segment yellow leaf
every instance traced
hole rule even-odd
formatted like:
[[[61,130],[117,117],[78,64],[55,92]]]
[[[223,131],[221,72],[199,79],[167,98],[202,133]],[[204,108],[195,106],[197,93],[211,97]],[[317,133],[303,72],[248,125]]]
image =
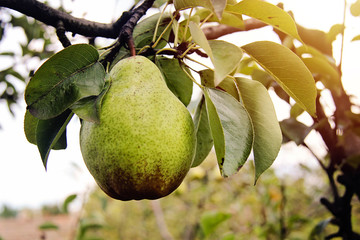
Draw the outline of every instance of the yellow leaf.
[[[297,55],[287,48],[279,44],[268,41],[261,41],[248,44],[241,48],[248,54],[273,77],[289,96],[290,96],[305,110],[311,115],[315,117],[316,115],[316,104],[315,104],[317,93],[315,82],[311,73],[301,59]]]
[[[283,32],[301,41],[301,39],[297,31],[297,28],[295,23],[291,16],[286,12],[280,8],[272,4],[259,0],[244,0],[234,5],[227,5],[226,10],[227,11],[246,15],[253,18],[257,19],[278,29]]]

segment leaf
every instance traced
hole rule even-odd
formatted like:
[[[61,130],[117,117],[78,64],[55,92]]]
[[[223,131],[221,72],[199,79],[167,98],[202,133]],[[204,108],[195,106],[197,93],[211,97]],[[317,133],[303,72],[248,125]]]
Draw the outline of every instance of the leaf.
[[[225,159],[225,137],[224,132],[220,118],[216,108],[209,94],[210,89],[204,89],[203,94],[204,92],[206,110],[208,115],[208,119],[210,128],[215,150],[218,163],[221,174],[223,175],[223,167]]]
[[[217,87],[217,88],[222,90],[228,93],[232,96],[237,100],[240,102],[242,101],[240,97],[240,94],[238,89],[234,81],[236,80],[234,78],[226,77]]]
[[[317,94],[315,83],[311,73],[303,62],[297,55],[287,48],[279,44],[267,41],[262,41],[258,42],[254,42],[241,47],[247,53],[271,75],[274,79],[284,90],[290,96],[305,110],[312,116],[316,116],[316,106],[315,102]]]
[[[233,96],[236,100],[240,101],[240,98],[238,90],[234,82],[234,78],[226,77],[216,88],[217,88],[226,92]],[[213,88],[215,88],[214,80],[214,71],[210,69],[205,69],[200,71],[199,70],[199,74],[201,79],[201,84],[206,87]]]
[[[75,194],[71,194],[73,195],[69,195],[65,200],[62,206],[62,209],[64,213],[68,213],[69,211],[69,209],[68,208],[70,203],[74,201],[77,197],[77,195]]]
[[[168,1],[166,0],[155,0],[155,1],[152,7],[155,8],[159,8]]]
[[[206,237],[213,233],[219,225],[230,218],[231,218],[232,215],[228,213],[218,212],[205,212],[201,217],[200,221],[200,225],[201,229],[205,236]]]
[[[54,118],[46,120],[39,120],[36,131],[36,140],[39,151],[45,168],[46,170],[47,164],[47,160],[51,149],[58,141],[65,131],[67,125],[71,119],[73,115],[70,110],[67,110],[60,115]]]
[[[239,64],[242,58],[243,53],[239,47],[230,43],[224,41],[218,40],[210,40],[209,42],[213,57],[212,61],[214,65],[215,71],[215,86],[219,85],[222,80],[229,74],[234,71]]]
[[[26,111],[24,119],[24,129],[25,135],[28,141],[29,142],[33,144],[37,145],[37,136],[36,138],[38,126],[40,120],[35,117],[28,111]],[[57,141],[51,148],[55,150],[65,149],[67,146],[66,135],[66,134],[65,130]],[[44,121],[52,121],[50,120],[41,120]]]
[[[273,104],[267,90],[260,82],[243,78],[236,78],[242,100],[246,109],[250,116],[254,130],[254,140],[253,147],[255,167],[255,182],[264,171],[270,167],[276,158],[280,149],[282,141],[282,135]]]
[[[189,29],[191,33],[191,35],[194,41],[197,44],[205,51],[212,61],[214,57],[213,56],[211,48],[207,39],[205,35],[201,29],[199,25],[192,21],[190,22],[189,23]]]
[[[352,15],[356,17],[359,16],[360,16],[360,0],[357,0],[357,1],[353,3],[350,7],[350,11]]]
[[[207,22],[217,22],[221,24],[222,24],[239,28],[244,28],[244,23],[241,14],[236,14],[229,12],[225,11],[223,12],[221,20],[215,15],[214,15],[209,18],[208,17],[211,13],[211,10],[207,9],[198,9],[195,14],[199,16],[201,21],[205,20],[207,17]]]
[[[24,131],[27,141],[31,143],[36,145],[37,144],[36,139],[36,131],[39,120],[40,119],[38,119],[32,115],[31,115],[29,111],[26,111],[24,119]]]
[[[225,0],[204,0],[200,1],[194,0],[173,0],[174,5],[176,9],[177,10],[195,7],[203,7],[208,9],[215,13],[218,18],[221,19],[222,17],[223,12],[226,6],[227,1]]]
[[[293,141],[298,145],[302,144],[312,129],[312,128],[307,126],[293,118],[289,118],[284,120],[280,122],[281,129],[284,136],[291,141]]]
[[[133,32],[134,43],[137,48],[141,48],[152,43],[153,37],[158,20],[161,15],[159,13],[157,14],[151,15],[150,17],[146,18],[137,24]],[[163,15],[159,23],[158,29],[156,35],[156,39],[160,36],[170,22],[172,18],[168,15]],[[171,28],[168,28],[168,29],[162,37],[162,39],[156,47],[160,49],[166,46],[169,36],[170,36]]]
[[[41,230],[57,230],[59,229],[58,225],[55,224],[51,222],[46,222],[42,224],[38,227]]]
[[[306,45],[311,46],[324,54],[331,56],[332,54],[332,45],[328,37],[327,33],[324,32],[316,29],[308,29],[298,25],[297,27],[298,31],[299,34],[301,38]]]
[[[92,46],[85,44],[73,45],[59,52],[46,61],[37,71],[27,86],[25,92],[25,99],[31,114],[40,119],[48,119],[57,116],[63,112],[74,103],[79,100],[86,97],[100,94],[102,88],[103,90],[105,73],[103,66],[97,61],[99,57],[97,50]]]
[[[290,113],[290,117],[295,119],[296,118],[301,115],[304,111],[299,105],[300,104],[296,103],[292,106],[291,105]]]
[[[190,31],[194,41],[205,51],[210,58],[214,66],[215,70],[215,87],[229,74],[235,70],[240,63],[243,54],[240,48],[232,44],[225,41],[219,40],[212,40],[208,41],[206,37],[198,25],[191,21],[189,25]]]
[[[351,41],[359,41],[360,39],[360,35],[358,35],[354,37]]]
[[[327,219],[318,223],[312,230],[309,236],[308,240],[320,240],[324,239],[325,235],[325,229],[327,226],[331,221],[331,219]]]
[[[195,167],[201,164],[205,159],[207,157],[213,146],[213,141],[210,128],[208,116],[205,103],[205,99],[203,95],[200,101],[195,112],[194,118],[195,130],[197,138],[196,152],[192,166],[193,167]]]
[[[221,174],[225,177],[232,175],[238,171],[246,161],[251,151],[253,140],[253,127],[251,123],[250,118],[246,110],[240,102],[239,102],[229,94],[216,89],[206,89],[204,91],[206,106],[209,118],[209,122],[217,158]]]
[[[337,36],[340,34],[342,34],[345,28],[343,24],[337,24],[333,25],[327,34],[328,39],[330,43],[331,43],[335,41]]]
[[[189,76],[185,73],[180,64],[178,60],[173,58],[172,59],[165,57],[157,56],[155,62],[159,68],[163,75],[165,80],[168,87],[181,102],[186,106],[190,103],[192,95],[193,87],[193,83]],[[190,72],[187,73],[190,74]]]
[[[234,5],[227,5],[225,11],[233,12],[239,14],[243,14],[261,21],[272,26],[289,35],[300,41],[302,41],[297,31],[296,25],[294,21],[290,15],[286,12],[280,8],[274,5],[264,1],[260,0],[244,0]]]
[[[326,88],[331,89],[337,91],[339,91],[340,81],[341,80],[339,72],[337,71],[333,65],[332,65],[326,60],[322,58],[317,57],[314,57],[310,58],[303,58],[303,61],[307,67],[311,72],[315,74],[319,74],[323,77],[319,78]]]
[[[107,92],[110,87],[110,83],[109,81],[105,81],[105,85],[103,91],[97,96],[92,96],[85,98],[82,99],[73,104],[70,108],[78,117],[86,121],[97,123],[100,123],[100,115],[99,117],[102,101]]]

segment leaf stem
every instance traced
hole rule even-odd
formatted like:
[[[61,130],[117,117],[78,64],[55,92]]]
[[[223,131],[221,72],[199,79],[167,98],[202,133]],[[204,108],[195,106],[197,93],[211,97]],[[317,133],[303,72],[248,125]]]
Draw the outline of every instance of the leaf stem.
[[[194,59],[187,56],[185,56],[185,58],[198,64],[208,69],[213,70],[213,69],[206,65]]]
[[[182,69],[189,78],[201,89],[204,89],[204,87],[196,81],[192,75],[186,71],[185,67],[185,63],[184,62],[180,62],[183,64],[180,64],[180,65]]]
[[[172,24],[174,20],[176,17],[176,15],[174,15],[171,19],[171,20],[164,30],[163,31],[155,42],[156,43],[154,43],[150,46],[153,48],[155,48],[159,42],[162,38],[163,36]]]
[[[159,17],[157,21],[157,24],[156,24],[153,37],[152,42],[155,42],[156,41],[156,37],[159,25],[162,17],[169,3],[170,2],[166,2],[166,4],[162,11],[161,12]]]
[[[164,49],[160,49],[160,50],[156,52],[156,56],[157,55],[162,52],[166,51],[170,51],[175,53],[176,55],[177,51],[175,49],[171,48],[162,48]]]
[[[342,36],[341,40],[341,44],[340,57],[338,69],[340,74],[341,77],[342,75],[342,65],[343,59],[344,43],[345,39],[344,35],[345,31],[345,26],[347,11],[346,13],[347,7],[347,2],[348,1],[344,0],[344,6],[343,17],[343,21],[342,25],[343,25],[341,36]]]
[[[186,41],[186,37],[189,24],[191,15],[194,8],[191,8],[188,19],[187,19],[186,23],[183,37],[183,41]]]
[[[196,43],[192,43],[184,52],[180,57],[180,58],[184,58],[189,51],[194,47],[196,46]]]
[[[211,17],[213,16],[213,13],[210,13],[199,25],[199,27],[202,27],[210,18]],[[190,36],[187,41],[190,42],[192,40],[192,36]]]

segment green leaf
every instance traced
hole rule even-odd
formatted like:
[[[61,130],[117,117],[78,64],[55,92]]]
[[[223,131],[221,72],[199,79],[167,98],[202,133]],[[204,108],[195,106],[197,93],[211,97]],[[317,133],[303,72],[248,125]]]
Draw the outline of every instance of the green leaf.
[[[204,0],[200,1],[194,0],[173,0],[174,5],[176,9],[177,10],[189,8],[194,7],[203,7],[208,9],[215,13],[218,18],[221,19],[222,17],[223,12],[226,6],[227,1],[225,0]]]
[[[324,85],[326,88],[331,89],[337,91],[339,91],[340,81],[341,80],[339,72],[335,69],[335,67],[326,60],[322,58],[317,57],[314,57],[310,58],[304,58],[302,59],[305,64],[310,71],[314,74],[320,74],[321,76],[320,80]]]
[[[205,51],[210,58],[214,66],[215,70],[215,86],[217,86],[226,76],[234,71],[240,63],[243,54],[240,48],[232,44],[225,41],[219,40],[212,40],[208,41],[206,37],[200,28],[199,25],[193,22],[190,22],[189,27],[192,36],[194,41]]]
[[[290,113],[290,117],[295,119],[296,118],[301,115],[304,111],[299,105],[300,104],[296,103],[295,104],[291,106]]]
[[[216,88],[217,88],[226,92],[233,96],[233,97],[239,101],[240,101],[240,98],[238,90],[234,82],[234,78],[226,77]],[[201,84],[206,87],[213,88],[215,88],[214,78],[214,71],[210,69],[205,69],[200,71],[199,70],[199,74],[201,79]]]
[[[267,90],[260,82],[243,78],[236,78],[239,89],[244,105],[250,116],[254,130],[254,142],[253,147],[255,167],[255,182],[264,171],[270,167],[276,158],[280,149],[282,141],[282,135],[273,104]]]
[[[110,82],[106,80],[105,85],[103,91],[97,96],[92,96],[85,98],[82,99],[74,103],[70,108],[78,117],[86,121],[97,123],[100,123],[100,119],[99,115],[101,107],[102,101],[105,95],[110,87]]]
[[[160,13],[151,16],[145,19],[138,23],[134,29],[133,33],[134,43],[137,48],[141,48],[152,43],[153,37],[155,30],[156,25],[160,16]],[[158,38],[165,29],[168,24],[170,23],[171,19],[172,18],[168,15],[163,15],[160,21],[156,35],[156,39]],[[162,39],[156,47],[157,48],[163,48],[167,44],[169,36],[170,36],[171,28],[168,28],[168,29],[162,37],[163,41]]]
[[[193,21],[192,20],[189,24],[189,29],[192,37],[195,43],[197,44],[205,51],[212,61],[214,57],[213,56],[211,48],[207,39],[205,35],[198,24]]]
[[[50,151],[60,138],[65,133],[66,127],[73,115],[70,110],[66,110],[65,112],[54,118],[46,120],[39,120],[36,130],[36,140],[39,151],[45,168],[46,170],[47,165],[47,161]]]
[[[32,115],[31,115],[29,111],[27,111],[25,112],[24,123],[24,131],[27,141],[31,143],[36,145],[37,144],[36,139],[36,131],[39,120],[40,119],[38,119]]]
[[[210,40],[209,42],[213,57],[212,61],[214,65],[215,71],[215,86],[219,85],[222,80],[226,78],[227,75],[231,73],[236,69],[240,62],[242,58],[243,53],[240,48],[232,44],[225,41],[217,40]]]
[[[155,0],[155,1],[152,7],[155,8],[159,8],[168,1],[166,0]]]
[[[312,116],[316,116],[316,106],[315,102],[317,93],[315,82],[310,71],[309,71],[304,63],[297,55],[287,48],[277,43],[266,41],[262,41],[258,42],[254,42],[241,47],[248,54],[270,74],[271,74],[274,79],[284,90],[291,97],[305,110]]]
[[[232,215],[228,213],[218,212],[205,212],[201,217],[200,221],[200,225],[201,229],[205,236],[206,237],[213,233],[219,225],[230,218],[231,218]]]
[[[213,141],[210,128],[208,116],[205,103],[205,99],[203,95],[200,101],[195,112],[194,118],[195,130],[197,138],[196,152],[192,166],[193,167],[195,167],[201,164],[205,159],[207,157],[213,146]]]
[[[62,209],[64,213],[68,213],[69,211],[69,204],[74,201],[77,197],[77,195],[75,194],[71,194],[73,195],[69,195],[65,200],[62,206]]]
[[[327,219],[318,223],[312,230],[309,236],[308,240],[321,240],[325,238],[325,230],[327,226],[331,221],[331,219]]]
[[[226,7],[226,11],[233,12],[239,14],[243,14],[248,16],[259,20],[274,27],[287,34],[301,41],[299,34],[298,34],[296,25],[292,17],[286,12],[280,8],[274,5],[264,1],[260,0],[244,0],[234,5],[229,5]]]
[[[190,78],[184,71],[180,65],[181,63],[176,59],[172,58],[172,59],[165,57],[157,56],[155,62],[159,68],[163,75],[165,80],[168,87],[181,102],[186,106],[190,103],[192,95],[193,87],[193,82]],[[190,72],[187,73],[190,74]]]
[[[214,15],[207,19],[207,22],[218,22],[218,23],[234,27],[240,28],[244,28],[244,23],[241,14],[235,14],[230,12],[224,11],[222,15],[221,21],[216,15]],[[199,16],[201,21],[206,19],[211,13],[211,10],[207,9],[198,9],[195,14]]]
[[[312,128],[307,126],[293,118],[289,118],[284,120],[280,122],[281,129],[284,136],[286,138],[291,141],[293,141],[298,145],[302,144],[312,129]]]
[[[41,230],[57,230],[59,229],[58,225],[55,224],[51,222],[46,222],[42,224],[38,227]]]
[[[220,170],[221,173],[223,173],[223,167],[225,159],[225,137],[224,132],[220,118],[216,108],[211,98],[209,93],[210,89],[204,89],[203,94],[204,92],[206,110],[208,115],[208,119],[214,146],[218,163]]]
[[[242,101],[240,97],[240,94],[238,89],[235,83],[235,79],[234,78],[226,77],[217,87],[217,88],[222,90],[228,93],[232,96],[237,100],[240,102]]]
[[[209,118],[210,127],[214,144],[216,154],[219,166],[222,176],[227,177],[237,172],[246,161],[251,151],[253,140],[253,127],[248,113],[242,104],[229,94],[217,89],[206,89],[204,91],[206,106]]]
[[[51,120],[40,120],[35,117],[28,111],[26,111],[24,119],[24,129],[25,135],[28,141],[33,144],[37,145],[37,133],[39,121],[53,121]],[[61,135],[59,139],[53,145],[51,148],[55,150],[65,149],[67,146],[66,136],[66,132],[64,131]]]
[[[97,61],[99,57],[97,50],[92,46],[85,44],[73,45],[59,52],[46,61],[37,71],[27,86],[25,92],[25,99],[30,113],[40,119],[48,119],[59,115],[77,101],[83,98],[100,94],[104,86],[104,82],[105,72],[103,66]]]

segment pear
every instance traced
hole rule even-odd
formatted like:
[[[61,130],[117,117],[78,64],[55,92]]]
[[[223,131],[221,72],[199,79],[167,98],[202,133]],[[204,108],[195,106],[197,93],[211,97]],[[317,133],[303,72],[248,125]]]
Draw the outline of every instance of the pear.
[[[191,167],[194,156],[196,141],[193,122],[190,113],[185,107],[168,88],[159,69],[153,62],[142,56],[134,56],[122,60],[116,64],[110,72],[110,87],[103,99],[101,109],[99,114],[100,120],[99,124],[86,121],[82,121],[80,133],[80,146],[84,161],[88,169],[102,190],[114,199],[125,200],[156,199],[168,195],[178,187]]]

